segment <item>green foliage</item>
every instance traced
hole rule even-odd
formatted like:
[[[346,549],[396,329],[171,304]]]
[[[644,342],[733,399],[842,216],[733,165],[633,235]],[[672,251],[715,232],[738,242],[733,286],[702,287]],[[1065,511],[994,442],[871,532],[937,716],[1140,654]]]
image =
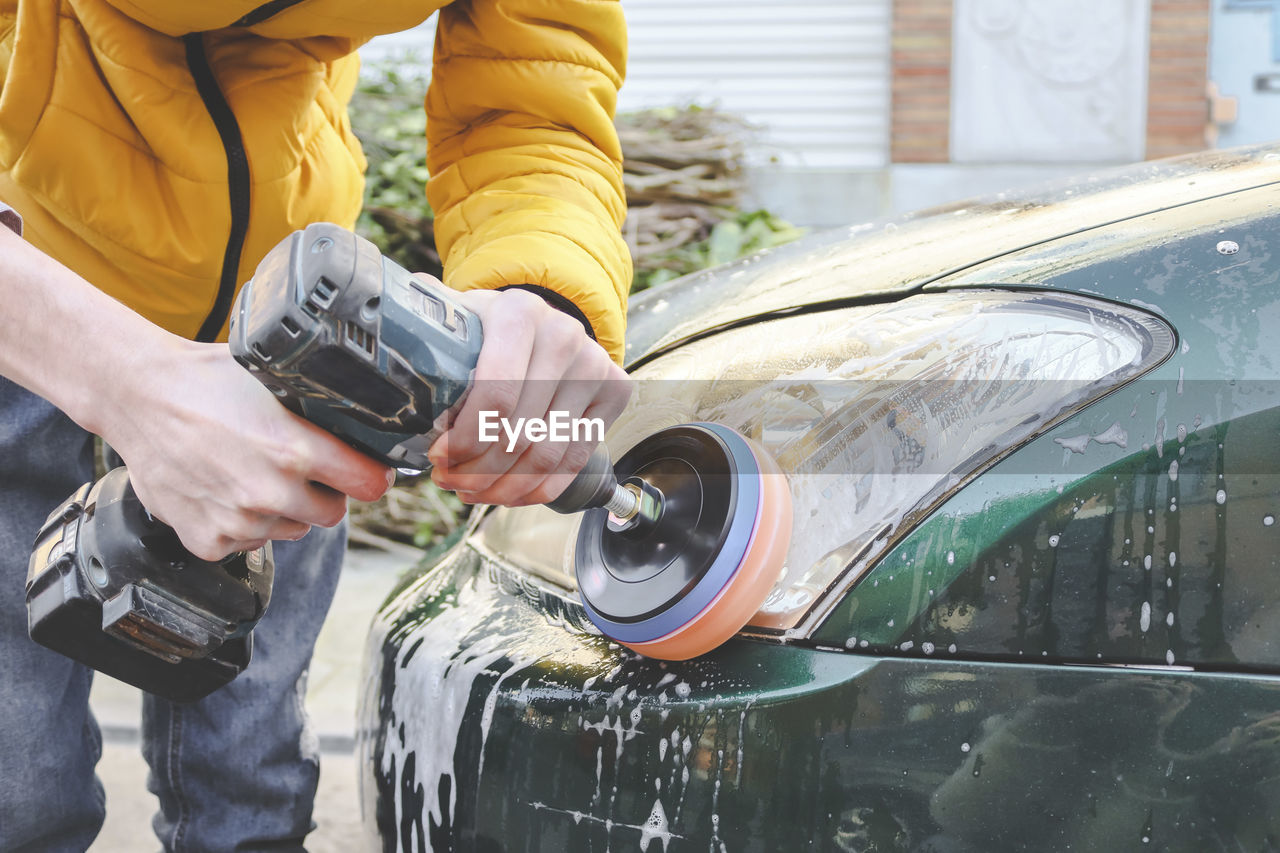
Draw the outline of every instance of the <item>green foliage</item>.
[[[412,72],[430,66],[411,52],[398,60],[377,63],[365,68],[350,105],[351,126],[363,147],[369,163],[363,208],[356,230],[407,269],[440,275],[440,260],[434,244],[433,214],[424,192],[427,179],[424,99],[426,87],[424,76]]]
[[[634,293],[695,271],[729,262],[763,249],[771,248],[791,241],[802,235],[804,231],[763,209],[749,212],[741,212],[712,226],[709,237],[648,258],[646,267],[637,267],[632,289]]]
[[[435,512],[419,514],[411,542],[418,547],[427,548],[439,542],[459,526],[469,513],[468,507],[453,493],[439,489],[425,476],[410,488],[422,496],[429,491],[438,497],[438,501],[433,501]]]

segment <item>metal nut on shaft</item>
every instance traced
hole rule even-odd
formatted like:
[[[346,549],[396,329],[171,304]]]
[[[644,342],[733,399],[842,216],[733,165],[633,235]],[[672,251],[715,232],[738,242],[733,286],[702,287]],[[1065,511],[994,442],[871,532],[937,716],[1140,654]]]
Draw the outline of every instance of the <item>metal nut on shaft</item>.
[[[631,477],[615,489],[614,495],[606,507],[609,511],[606,523],[607,529],[614,533],[629,531],[640,533],[650,530],[658,523],[663,513],[663,496],[658,490],[641,478]]]
[[[639,488],[632,484],[620,484],[615,486],[613,494],[603,506],[611,515],[623,520],[630,520],[638,513],[641,505],[641,493]]]

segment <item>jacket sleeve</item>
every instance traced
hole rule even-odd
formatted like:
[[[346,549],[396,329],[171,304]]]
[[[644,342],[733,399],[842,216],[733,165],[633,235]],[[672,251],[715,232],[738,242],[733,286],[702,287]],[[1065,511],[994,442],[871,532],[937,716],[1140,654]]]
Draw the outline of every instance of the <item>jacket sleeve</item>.
[[[429,172],[428,196],[436,216],[436,239],[444,263],[446,284],[462,289],[530,285],[552,291],[570,301],[586,318],[597,339],[616,360],[622,359],[626,301],[631,279],[631,260],[620,230],[625,211],[620,148],[612,120],[625,66],[626,32],[619,0],[457,0],[440,11],[432,79],[426,100]]]

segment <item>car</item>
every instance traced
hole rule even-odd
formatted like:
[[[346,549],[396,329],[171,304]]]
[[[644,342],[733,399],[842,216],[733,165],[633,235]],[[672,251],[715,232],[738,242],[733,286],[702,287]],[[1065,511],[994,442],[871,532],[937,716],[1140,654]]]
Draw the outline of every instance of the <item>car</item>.
[[[1139,164],[1071,181],[830,232],[644,292],[631,301],[626,359],[638,390],[605,440],[615,457],[655,430],[687,421],[725,424],[764,446],[788,477],[795,527],[782,574],[752,622],[723,646],[689,661],[650,660],[600,635],[577,596],[572,557],[580,518],[533,507],[475,512],[461,537],[420,565],[383,607],[370,634],[357,737],[363,820],[372,845],[388,851],[933,851],[939,853],[1064,850],[1262,851],[1280,846],[1280,424],[1280,146],[1260,146]]]

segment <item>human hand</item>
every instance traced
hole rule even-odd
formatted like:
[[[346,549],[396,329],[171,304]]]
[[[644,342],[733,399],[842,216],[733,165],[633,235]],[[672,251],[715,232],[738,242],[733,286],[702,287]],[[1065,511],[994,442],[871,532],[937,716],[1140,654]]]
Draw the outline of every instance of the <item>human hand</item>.
[[[175,529],[183,544],[200,559],[217,560],[232,552],[253,549],[272,539],[299,539],[314,525],[335,526],[346,513],[346,496],[368,501],[382,496],[393,482],[394,472],[286,409],[265,387],[233,360],[226,344],[201,344],[173,339],[170,352],[142,380],[122,383],[98,430],[127,464],[134,489],[149,512]]]
[[[472,388],[451,427],[434,442],[428,455],[434,467],[431,478],[440,487],[455,492],[466,502],[517,506],[545,503],[559,496],[587,461],[600,436],[622,412],[631,394],[630,378],[585,331],[576,319],[552,307],[535,294],[522,290],[458,292],[456,298],[481,318],[484,341],[475,371]],[[497,441],[482,441],[481,412],[491,413],[485,419],[490,425],[502,418],[510,427],[522,418],[550,421],[553,412],[564,424],[579,419],[599,419],[604,429],[595,437],[582,429],[577,440],[532,440],[524,429],[512,440],[504,429],[497,429]]]

